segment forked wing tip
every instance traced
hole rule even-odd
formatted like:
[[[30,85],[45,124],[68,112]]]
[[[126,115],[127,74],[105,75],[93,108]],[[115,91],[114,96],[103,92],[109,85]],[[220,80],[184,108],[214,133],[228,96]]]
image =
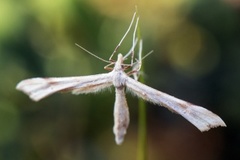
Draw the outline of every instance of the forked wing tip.
[[[33,93],[28,89],[26,87],[26,80],[22,80],[24,81],[20,81],[16,86],[16,90],[22,91],[24,93],[32,100],[36,102],[40,100],[46,96],[43,96],[37,95]]]
[[[202,132],[208,131],[213,128],[222,127],[227,127],[227,126],[223,120],[219,117],[218,116],[212,121],[206,121],[201,124],[194,124],[193,122],[193,126],[194,125]]]

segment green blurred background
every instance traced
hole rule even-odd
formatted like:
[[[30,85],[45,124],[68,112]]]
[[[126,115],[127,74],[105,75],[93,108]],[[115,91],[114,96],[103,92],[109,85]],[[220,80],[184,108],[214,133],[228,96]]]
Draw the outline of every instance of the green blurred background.
[[[106,64],[91,56],[73,44],[77,43],[104,59],[108,58],[127,29],[137,3],[140,16],[140,25],[143,42],[143,50],[145,54],[151,50],[155,50],[153,54],[144,60],[144,77],[147,85],[193,103],[203,106],[216,113],[225,121],[228,127],[213,129],[208,132],[201,133],[192,125],[179,115],[173,114],[166,109],[147,103],[148,143],[148,159],[153,160],[219,160],[240,159],[240,20],[240,2],[236,0],[153,0],[130,1],[126,0],[52,0],[0,0],[0,131],[0,160],[120,160],[124,159],[129,160],[136,159],[136,154],[138,130],[138,100],[130,94],[127,95],[131,118],[131,122],[124,143],[120,146],[116,145],[112,131],[113,119],[114,89],[102,93],[76,96],[69,94],[55,94],[37,103],[32,101],[23,93],[15,90],[16,84],[21,80],[32,77],[50,77],[88,75],[107,72],[103,68]],[[131,45],[131,32],[120,48],[119,52],[126,53]]]

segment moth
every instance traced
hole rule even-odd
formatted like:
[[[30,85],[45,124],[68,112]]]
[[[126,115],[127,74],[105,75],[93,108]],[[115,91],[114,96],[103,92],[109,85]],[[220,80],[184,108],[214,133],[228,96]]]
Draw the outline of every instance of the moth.
[[[115,53],[132,26],[135,19],[136,14],[135,12],[128,29],[111,56],[109,61],[100,58],[80,46],[79,47],[90,54],[104,61],[110,63],[104,68],[112,71],[105,73],[93,75],[69,77],[51,78],[34,78],[23,80],[17,84],[16,89],[21,91],[28,95],[33,101],[38,101],[56,92],[64,92],[68,91],[74,94],[85,94],[98,92],[109,87],[114,86],[115,90],[114,119],[114,124],[113,131],[115,135],[115,142],[119,145],[123,142],[129,123],[129,112],[125,92],[126,88],[128,90],[138,97],[157,105],[165,107],[171,111],[181,115],[201,131],[207,131],[211,128],[222,126],[227,126],[219,116],[204,108],[190,103],[167,94],[150,87],[137,81],[138,75],[135,73],[138,73],[141,67],[141,56],[142,40],[138,41],[138,40],[135,36],[138,24],[139,17],[137,18],[134,31],[132,48],[124,57],[121,53],[118,54],[116,62],[111,59]],[[134,48],[139,41],[139,58],[139,59],[134,62]],[[124,62],[131,54],[131,64],[124,64]],[[126,73],[126,70],[130,67],[134,68],[130,72]],[[110,69],[110,65],[114,65],[114,67]],[[131,78],[130,75],[132,75],[136,78]]]

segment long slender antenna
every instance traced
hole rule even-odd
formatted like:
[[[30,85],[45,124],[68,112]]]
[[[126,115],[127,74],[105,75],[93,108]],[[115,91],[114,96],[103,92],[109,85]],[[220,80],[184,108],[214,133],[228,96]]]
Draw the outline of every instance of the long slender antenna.
[[[100,60],[107,63],[111,63],[111,62],[100,57],[94,54],[83,47],[76,43],[74,44],[77,46],[87,53]]]
[[[154,52],[152,49],[151,51],[147,53],[147,54],[143,56],[141,60],[145,59],[147,57]]]

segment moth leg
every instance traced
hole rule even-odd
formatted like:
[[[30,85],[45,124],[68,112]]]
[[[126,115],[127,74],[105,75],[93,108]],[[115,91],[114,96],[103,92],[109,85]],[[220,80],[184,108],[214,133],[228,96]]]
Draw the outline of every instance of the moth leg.
[[[115,62],[113,62],[109,64],[104,67],[105,70],[111,71],[115,68],[111,67],[109,67],[115,64]]]
[[[136,11],[133,16],[130,24],[126,32],[122,38],[119,43],[114,50],[109,59],[109,61],[111,61],[113,56],[114,56],[118,49],[121,45],[123,41],[129,32],[131,28],[135,18],[136,14]]]

